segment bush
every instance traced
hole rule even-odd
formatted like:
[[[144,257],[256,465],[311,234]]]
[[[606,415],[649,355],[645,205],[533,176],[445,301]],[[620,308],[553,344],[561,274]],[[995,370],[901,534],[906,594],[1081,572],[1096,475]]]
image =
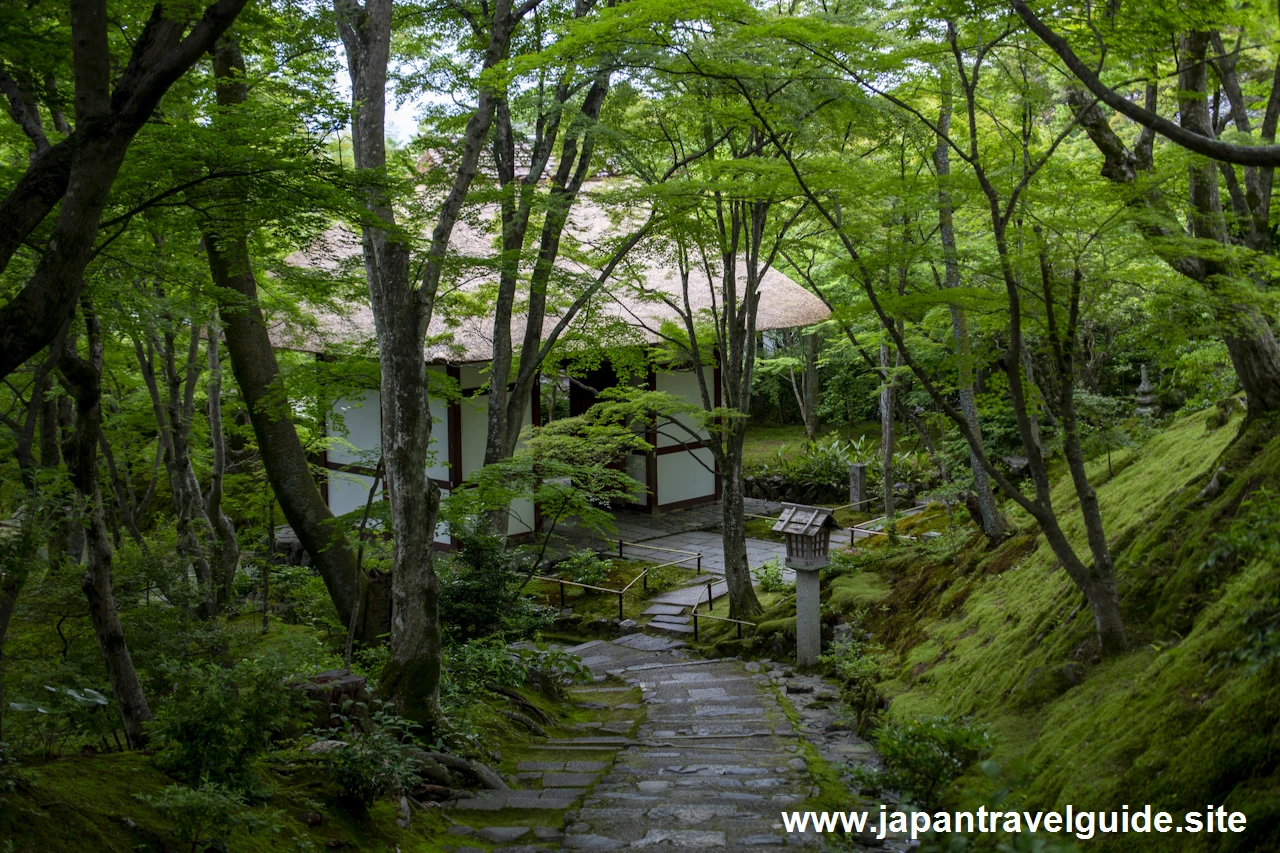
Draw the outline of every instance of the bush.
[[[30,774],[21,766],[9,745],[0,740],[0,793],[9,793],[30,782]]]
[[[927,809],[935,808],[944,789],[970,767],[990,753],[991,741],[986,731],[966,721],[941,716],[881,725],[872,737],[884,761],[884,771],[876,772],[861,768],[854,773],[855,782],[865,792],[893,791],[910,801]]]
[[[380,796],[412,789],[419,780],[420,763],[405,746],[412,744],[416,725],[394,713],[390,704],[377,702],[370,708],[363,703],[354,703],[349,700],[343,706],[342,714],[335,715],[339,725],[325,733],[325,739],[338,741],[345,745],[328,750],[325,754],[325,765],[328,776],[340,789],[343,797],[355,812],[362,817]]]
[[[156,795],[134,795],[137,799],[151,805],[170,826],[169,834],[175,842],[194,853],[207,850],[230,851],[230,834],[238,827],[250,832],[262,830],[277,832],[282,828],[277,822],[248,810],[243,795],[232,788],[216,782],[205,781],[197,787],[173,786]]]
[[[753,576],[757,579],[759,587],[762,591],[771,593],[789,591],[793,585],[784,579],[783,570],[776,557],[756,568],[751,570]]]
[[[774,458],[751,465],[747,475],[759,477],[780,476],[785,482],[804,487],[813,487],[825,493],[847,495],[849,485],[849,465],[858,462],[871,463],[876,456],[864,438],[846,441],[835,435],[807,443],[799,454],[791,446],[785,445],[779,448]],[[868,476],[874,478],[876,470],[869,465]]]
[[[561,576],[576,582],[600,587],[609,576],[609,564],[593,551],[583,550],[562,561],[557,566],[557,573]]]
[[[173,693],[159,705],[151,731],[158,749],[157,764],[178,779],[192,783],[203,780],[242,788],[253,783],[254,765],[276,739],[301,722],[307,709],[304,694],[287,686],[285,670],[275,661],[246,660],[229,669],[211,663],[181,664],[170,662],[164,666],[173,686]]]
[[[520,569],[520,553],[507,549],[505,537],[495,534],[482,521],[456,526],[452,532],[459,541],[459,549],[440,566],[441,593],[439,618],[459,642],[501,633],[524,634],[543,622],[543,612],[521,590],[524,578]]]

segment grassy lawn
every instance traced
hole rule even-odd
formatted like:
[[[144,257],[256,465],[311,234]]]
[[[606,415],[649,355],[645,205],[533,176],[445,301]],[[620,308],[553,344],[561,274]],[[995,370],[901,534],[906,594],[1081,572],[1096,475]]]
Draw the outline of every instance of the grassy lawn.
[[[803,425],[752,425],[748,428],[744,448],[744,460],[749,467],[754,462],[773,458],[784,445],[798,453],[807,441]],[[838,436],[845,440],[865,437],[872,448],[878,447],[881,425],[876,421],[866,421],[851,425],[824,425],[820,431],[820,437]]]

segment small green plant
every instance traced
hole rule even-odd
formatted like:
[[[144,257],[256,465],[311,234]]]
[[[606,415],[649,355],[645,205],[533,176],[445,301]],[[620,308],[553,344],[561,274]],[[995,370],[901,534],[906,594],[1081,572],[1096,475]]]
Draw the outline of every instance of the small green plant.
[[[35,702],[17,701],[9,703],[9,709],[15,712],[32,715],[31,733],[40,744],[45,759],[59,752],[65,743],[78,737],[97,737],[105,749],[109,749],[106,737],[108,733],[114,733],[117,720],[107,713],[106,708],[111,702],[103,693],[89,688],[73,688],[44,684],[42,694]]]
[[[874,648],[862,640],[853,637],[833,644],[828,652],[819,661],[828,667],[841,683],[841,696],[852,717],[857,731],[863,733],[872,730],[879,718],[883,704],[877,686],[885,674]],[[851,621],[856,627],[865,613],[865,607]]]
[[[764,564],[751,570],[752,574],[758,582],[759,588],[764,592],[775,593],[790,590],[793,585],[785,580],[782,567],[779,563],[776,556]]]
[[[21,766],[9,745],[0,740],[0,793],[8,793],[31,782],[31,774]]]
[[[563,651],[549,648],[546,644],[538,643],[534,649],[520,649],[518,655],[528,677],[533,674],[539,674],[548,679],[558,688],[591,681],[591,672],[579,656]]]
[[[558,574],[579,583],[595,586],[600,586],[608,579],[609,571],[609,564],[596,553],[589,550],[581,550],[558,564],[557,569]]]
[[[865,792],[894,791],[911,802],[928,809],[935,808],[944,789],[971,766],[989,755],[992,745],[990,737],[985,730],[967,721],[939,716],[887,723],[877,728],[872,738],[884,760],[884,770],[876,771],[861,767],[854,771],[855,783]]]
[[[324,733],[324,739],[343,743],[325,752],[325,769],[330,779],[338,786],[347,805],[359,816],[367,814],[369,807],[381,796],[411,789],[419,780],[420,763],[405,747],[414,743],[415,724],[397,715],[390,704],[376,701],[371,706],[347,700],[340,713],[334,715],[337,726]]]
[[[213,663],[167,663],[163,667],[174,688],[170,697],[158,707],[151,731],[158,749],[157,764],[172,775],[191,784],[200,779],[235,786],[242,790],[255,782],[255,765],[273,742],[298,723],[306,710],[303,694],[289,687],[285,670],[272,660],[246,660],[229,669]]]
[[[243,794],[224,784],[205,780],[197,787],[178,785],[167,788],[158,795],[134,795],[155,809],[170,827],[169,833],[173,841],[192,853],[209,850],[230,851],[231,834],[236,828],[251,832],[266,831],[277,832],[282,828],[277,821],[249,810]]]

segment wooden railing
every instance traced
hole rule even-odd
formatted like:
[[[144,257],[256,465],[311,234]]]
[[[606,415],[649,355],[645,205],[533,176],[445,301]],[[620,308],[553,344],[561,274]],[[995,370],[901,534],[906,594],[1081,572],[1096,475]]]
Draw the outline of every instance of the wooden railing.
[[[697,560],[697,570],[700,574],[702,553],[698,552],[690,552],[664,548],[653,548],[668,552],[689,554],[689,556],[658,565],[647,567],[621,589],[612,589],[554,577],[532,575],[530,579],[558,584],[559,590],[560,608],[564,609],[566,605],[566,587],[575,587],[615,595],[618,599],[618,612],[620,620],[624,618],[624,597],[637,583],[641,583],[644,590],[648,592],[648,579],[650,572],[660,569],[680,565],[693,560]]]

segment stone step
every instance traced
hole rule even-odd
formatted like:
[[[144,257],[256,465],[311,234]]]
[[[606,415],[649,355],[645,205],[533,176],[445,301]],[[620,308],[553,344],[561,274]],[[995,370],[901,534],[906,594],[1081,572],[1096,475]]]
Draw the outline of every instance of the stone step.
[[[644,611],[642,615],[650,615],[654,616],[663,615],[678,615],[684,612],[688,608],[678,605],[674,605],[654,604]]]
[[[688,624],[666,623],[655,623],[651,622],[647,627],[651,630],[662,631],[682,635],[693,635],[693,626]]]
[[[676,624],[685,625],[690,624],[690,616],[661,614],[653,616],[649,624],[651,625],[660,624]]]

